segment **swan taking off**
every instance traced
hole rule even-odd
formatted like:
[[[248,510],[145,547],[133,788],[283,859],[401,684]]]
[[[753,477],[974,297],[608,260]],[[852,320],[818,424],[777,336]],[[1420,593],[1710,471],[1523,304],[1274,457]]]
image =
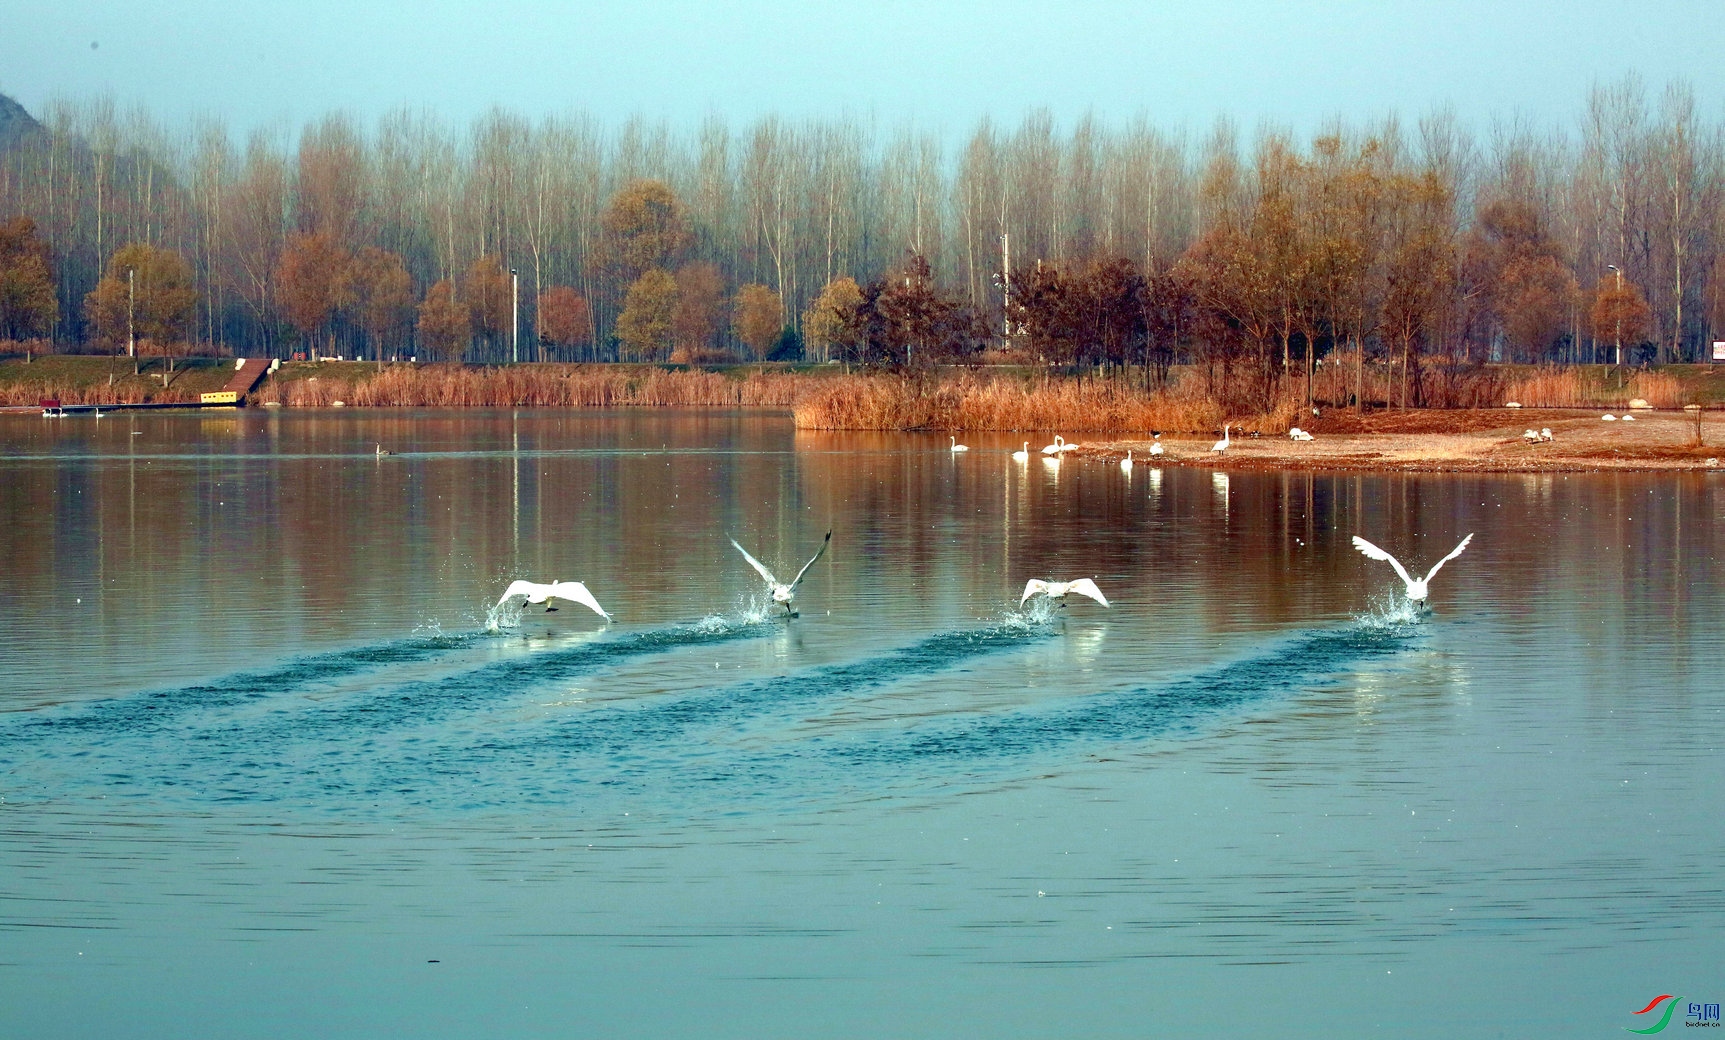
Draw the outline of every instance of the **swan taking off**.
[[[1213,445],[1211,451],[1217,453],[1224,453],[1230,445],[1229,432],[1229,425],[1225,423],[1224,432],[1224,438]]]
[[[515,580],[498,601],[498,607],[515,596],[524,596],[529,604],[547,603],[553,598],[581,604],[590,608],[608,621],[612,620],[612,615],[605,611],[583,583],[576,581],[556,582],[548,584],[531,582],[526,580]],[[555,606],[547,605],[546,612],[558,610]]]
[[[1029,458],[1028,443],[1023,441],[1023,448],[1019,451],[1013,452],[1011,457],[1014,461],[1023,462],[1027,462]]]
[[[1052,599],[1062,599],[1071,592],[1093,599],[1108,608],[1109,603],[1091,578],[1081,578],[1070,582],[1054,582],[1037,579],[1032,579],[1027,582],[1020,603],[1021,608],[1032,596],[1041,593]]]
[[[950,451],[954,453],[963,452],[968,452],[970,449],[968,445],[959,444],[956,440],[956,436],[949,436],[949,441],[951,442]]]
[[[1353,544],[1358,551],[1371,559],[1389,562],[1406,585],[1406,597],[1413,602],[1422,602],[1427,599],[1429,583],[1442,566],[1462,553],[1470,543],[1474,534],[1470,533],[1447,555],[1432,566],[1423,578],[1414,579],[1399,561],[1387,552],[1357,535],[1352,538]]]
[[[766,581],[772,598],[775,602],[783,604],[786,608],[788,617],[798,617],[798,613],[792,606],[796,590],[809,570],[824,553],[830,543],[832,533],[829,529],[820,549],[799,571],[794,579],[788,583],[780,582],[772,572],[744,549],[733,537],[730,542],[744,557],[747,561]]]

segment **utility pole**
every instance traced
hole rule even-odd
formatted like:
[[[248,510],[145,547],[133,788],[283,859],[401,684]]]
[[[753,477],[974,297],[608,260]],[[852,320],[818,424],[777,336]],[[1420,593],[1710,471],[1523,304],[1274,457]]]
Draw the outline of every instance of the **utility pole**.
[[[1009,232],[1001,232],[1002,270],[1001,282],[1003,297],[1003,336],[1005,340],[1004,347],[1011,348],[1010,293],[1010,255]]]
[[[1622,362],[1621,331],[1622,283],[1622,271],[1615,265],[1608,265],[1609,269],[1616,273],[1616,282],[1617,298],[1614,302],[1614,310],[1616,314],[1615,357],[1615,364],[1621,368]]]
[[[128,357],[135,357],[135,327],[134,323],[135,303],[135,269],[127,268],[128,280]]]
[[[518,270],[511,268],[510,272],[512,283],[512,363],[519,363],[518,339],[519,335]]]

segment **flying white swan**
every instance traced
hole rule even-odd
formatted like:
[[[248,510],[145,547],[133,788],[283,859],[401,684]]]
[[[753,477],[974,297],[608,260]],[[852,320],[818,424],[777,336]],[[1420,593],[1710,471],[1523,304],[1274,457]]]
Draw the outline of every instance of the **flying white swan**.
[[[734,538],[730,539],[731,543],[766,581],[773,600],[784,605],[787,610],[787,617],[796,617],[800,615],[792,606],[796,590],[809,570],[824,553],[830,543],[832,533],[829,529],[820,549],[799,571],[794,579],[788,583],[780,582],[772,572],[744,549]]]
[[[1029,458],[1028,443],[1027,441],[1023,443],[1023,450],[1013,452],[1011,456],[1014,461],[1023,462],[1027,462]]]
[[[950,451],[954,453],[964,452],[968,452],[970,449],[968,445],[963,445],[958,443],[955,436],[948,436],[951,443]]]
[[[1057,455],[1066,450],[1066,445],[1062,436],[1057,434],[1054,439],[1053,443],[1046,446],[1041,449],[1041,453],[1046,456],[1052,456]]]
[[[1160,443],[1160,432],[1153,432],[1153,442],[1149,450],[1149,454],[1153,456],[1162,456],[1165,452],[1164,446]]]
[[[1130,448],[1127,455],[1119,464],[1124,473],[1130,474],[1133,467],[1133,453]]]
[[[547,603],[554,598],[581,604],[590,608],[608,621],[612,620],[612,615],[605,611],[583,583],[576,581],[553,582],[549,584],[520,580],[513,581],[496,605],[501,606],[512,597],[523,596],[529,604]],[[559,609],[548,604],[545,611],[550,612]]]
[[[1069,592],[1088,597],[1108,608],[1109,603],[1091,578],[1081,578],[1070,582],[1055,582],[1038,579],[1032,579],[1027,582],[1020,603],[1021,607],[1033,596],[1040,593],[1052,599],[1063,599]]]
[[[1217,453],[1224,453],[1230,445],[1229,432],[1229,425],[1225,423],[1224,432],[1224,438],[1213,445],[1211,451]]]
[[[1474,534],[1470,533],[1447,555],[1432,566],[1423,578],[1414,579],[1398,560],[1384,550],[1356,535],[1351,540],[1358,551],[1371,559],[1389,562],[1406,585],[1406,597],[1413,602],[1421,602],[1427,599],[1429,582],[1443,565],[1461,554],[1469,544]]]

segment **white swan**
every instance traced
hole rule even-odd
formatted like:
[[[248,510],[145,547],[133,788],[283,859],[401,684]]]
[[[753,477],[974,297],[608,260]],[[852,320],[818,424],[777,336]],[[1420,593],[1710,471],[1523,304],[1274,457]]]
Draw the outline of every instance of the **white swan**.
[[[1635,421],[1635,417],[1630,414],[1625,414],[1621,417],[1621,421],[1630,422]]]
[[[1601,421],[1617,421],[1616,416],[1608,413],[1601,416]]]
[[[1549,442],[1555,439],[1550,428],[1542,428],[1539,432],[1539,437],[1542,442]]]
[[[393,451],[382,449],[381,445],[379,442],[376,446],[376,456],[381,457],[393,455]]]
[[[1062,436],[1057,434],[1054,439],[1053,443],[1042,448],[1041,453],[1046,456],[1052,456],[1057,455],[1066,450],[1065,442]]]
[[[829,529],[820,549],[799,571],[794,579],[788,583],[780,582],[772,572],[744,549],[733,537],[730,542],[744,557],[748,562],[765,580],[769,588],[772,599],[786,607],[788,617],[796,617],[800,615],[792,606],[796,590],[814,563],[819,560],[830,544],[832,533]]]
[[[1023,442],[1023,450],[1013,452],[1011,456],[1014,461],[1023,462],[1027,462],[1030,456],[1028,449],[1028,441]]]
[[[612,615],[605,611],[583,583],[578,581],[554,582],[549,584],[537,583],[525,580],[513,581],[496,605],[501,606],[512,597],[523,596],[529,604],[547,603],[554,598],[581,604],[590,608],[608,621],[612,620]],[[550,612],[559,609],[548,604],[545,611]]]
[[[970,449],[968,445],[964,445],[957,443],[955,436],[950,436],[949,439],[951,443],[950,451],[954,453],[964,452],[968,452]]]
[[[1108,608],[1109,603],[1091,578],[1081,578],[1070,582],[1055,582],[1038,579],[1032,579],[1027,582],[1020,603],[1021,607],[1033,596],[1040,593],[1052,599],[1062,599],[1069,593],[1075,593],[1093,599]]]
[[[1129,449],[1127,456],[1119,463],[1120,467],[1125,473],[1130,474],[1133,467],[1133,452]]]
[[[1224,438],[1213,445],[1211,451],[1217,453],[1224,453],[1230,445],[1229,432],[1229,425],[1225,423],[1224,432]]]
[[[1462,553],[1470,543],[1473,534],[1469,533],[1450,553],[1433,565],[1423,578],[1416,579],[1411,576],[1399,561],[1384,550],[1356,535],[1352,539],[1352,543],[1359,552],[1372,559],[1389,562],[1405,583],[1407,598],[1413,602],[1422,602],[1427,598],[1429,583],[1442,566]]]
[[[1149,450],[1149,454],[1153,456],[1161,456],[1165,454],[1165,450],[1160,441],[1160,432],[1153,432],[1153,442]]]
[[[1537,442],[1540,438],[1538,432],[1530,429],[1524,431],[1523,439],[1531,443]]]

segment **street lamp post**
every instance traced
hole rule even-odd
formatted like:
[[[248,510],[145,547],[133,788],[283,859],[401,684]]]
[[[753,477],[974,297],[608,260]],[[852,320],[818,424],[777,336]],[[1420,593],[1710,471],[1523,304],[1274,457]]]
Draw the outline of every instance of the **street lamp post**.
[[[519,333],[518,277],[518,269],[510,269],[512,284],[512,363],[519,363],[518,337]]]
[[[1622,363],[1621,330],[1622,284],[1622,271],[1615,265],[1608,265],[1608,269],[1612,270],[1616,276],[1616,287],[1618,298],[1614,303],[1614,311],[1616,315],[1615,336],[1615,364],[1620,367]]]

